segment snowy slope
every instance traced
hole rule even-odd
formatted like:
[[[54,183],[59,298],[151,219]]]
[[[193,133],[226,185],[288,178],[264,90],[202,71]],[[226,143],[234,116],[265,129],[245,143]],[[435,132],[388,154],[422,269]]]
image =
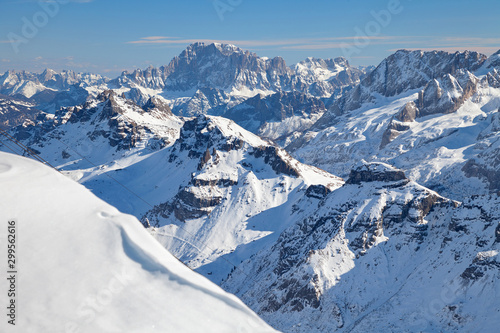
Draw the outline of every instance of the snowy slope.
[[[100,173],[110,169],[118,169],[143,158],[166,146],[170,145],[177,139],[183,120],[173,115],[167,104],[160,99],[151,98],[142,108],[112,91],[106,91],[81,105],[61,109],[54,115],[48,114],[38,122],[27,123],[12,130],[12,135],[36,152],[54,166],[69,172],[75,180],[79,180],[95,173]],[[3,146],[1,150],[8,151]]]
[[[386,162],[404,170],[411,179],[436,190],[441,194],[459,200],[474,194],[496,193],[500,190],[498,179],[498,163],[495,158],[500,137],[497,124],[498,110],[500,106],[500,85],[497,71],[493,69],[489,74],[477,77],[469,71],[455,69],[452,74],[447,73],[430,80],[419,89],[412,89],[394,96],[386,97],[375,91],[367,92],[368,100],[358,100],[364,102],[360,107],[334,115],[329,110],[330,118],[325,122],[325,116],[305,134],[286,148],[293,156],[306,163],[317,166],[342,177],[346,177],[355,163],[361,160]],[[397,72],[405,72],[406,68],[398,68]],[[440,68],[446,65],[434,65]]]
[[[362,164],[352,171],[345,185],[331,193],[310,212],[307,217],[286,229],[273,246],[263,250],[251,259],[241,264],[223,283],[223,287],[239,296],[266,320],[285,332],[496,332],[500,323],[500,203],[498,197],[478,196],[461,204],[447,199],[407,179],[403,172],[384,164]]]
[[[487,59],[485,55],[470,51],[451,53],[440,51],[414,51],[400,50],[385,59],[367,76],[355,87],[350,91],[339,98],[331,107],[330,112],[325,114],[322,120],[318,121],[318,129],[329,124],[336,116],[359,108],[365,103],[371,103],[377,100],[377,96],[391,97],[399,95],[412,90],[424,87],[429,81],[447,74],[455,75],[457,71],[463,70],[473,72],[480,69]]]
[[[161,245],[194,269],[241,297],[249,306],[276,327],[287,332],[446,331],[475,331],[494,332],[498,324],[500,218],[498,194],[500,190],[500,81],[498,53],[489,58],[474,52],[443,52],[399,51],[385,60],[355,88],[342,90],[343,97],[331,96],[332,107],[306,132],[301,134],[321,112],[306,112],[319,99],[306,95],[302,76],[330,82],[343,70],[315,58],[304,62],[298,76],[290,68],[228,45],[192,45],[168,67],[125,73],[111,84],[116,93],[107,92],[81,106],[61,110],[40,124],[16,128],[16,136],[108,203],[139,218]],[[248,129],[266,136],[287,143],[290,154],[224,118],[204,114],[229,115]],[[72,147],[91,146],[89,154],[72,154],[60,142]],[[197,117],[183,119],[172,115],[166,101],[179,113]],[[280,68],[283,75],[263,74]],[[140,106],[124,97],[135,99]]]
[[[204,273],[214,281],[220,282],[233,269],[235,264],[248,257],[264,246],[273,242],[281,230],[298,218],[300,209],[316,202],[329,191],[340,186],[343,180],[319,169],[302,164],[290,157],[285,151],[270,144],[225,118],[202,115],[186,122],[176,143],[123,168],[107,171],[81,180],[83,184],[101,198],[123,211],[139,217],[157,239],[176,256],[192,268]]]
[[[1,322],[1,332],[222,332],[275,332],[240,301],[183,265],[156,242],[134,217],[124,214],[92,195],[88,190],[54,171],[33,161],[10,154],[0,153],[0,214],[3,225],[1,237],[5,243],[6,238],[7,220],[16,220],[17,250],[17,315],[15,327],[9,326],[4,318]],[[2,290],[7,290],[6,279],[1,279]],[[7,271],[2,260],[2,271]]]

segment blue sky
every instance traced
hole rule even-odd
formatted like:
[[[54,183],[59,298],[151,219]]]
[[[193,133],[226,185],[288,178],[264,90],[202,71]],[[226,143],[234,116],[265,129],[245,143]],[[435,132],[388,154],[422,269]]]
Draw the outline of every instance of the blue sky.
[[[324,58],[344,56],[354,65],[376,65],[384,58],[398,49],[441,49],[449,51],[472,49],[489,55],[500,49],[500,2],[496,0],[433,0],[239,0],[186,0],[182,1],[158,0],[0,0],[0,73],[9,69],[39,71],[47,67],[57,70],[70,69],[81,72],[88,71],[114,77],[124,70],[164,65],[193,41],[220,41],[234,44],[267,57],[282,56],[289,65],[310,56]]]

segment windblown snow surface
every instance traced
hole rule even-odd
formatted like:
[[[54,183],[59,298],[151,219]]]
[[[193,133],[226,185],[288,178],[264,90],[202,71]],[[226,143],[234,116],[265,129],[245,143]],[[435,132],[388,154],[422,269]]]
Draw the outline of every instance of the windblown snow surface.
[[[4,314],[0,326],[0,332],[230,332],[275,332],[240,301],[182,264],[155,241],[134,217],[126,215],[94,196],[87,189],[41,164],[12,154],[0,153],[0,198],[1,244],[5,244],[8,221],[15,220],[17,245],[16,326],[9,325]],[[6,279],[2,278],[0,284],[4,312],[8,301],[4,294],[8,288]],[[4,255],[0,268],[5,274],[7,261]]]

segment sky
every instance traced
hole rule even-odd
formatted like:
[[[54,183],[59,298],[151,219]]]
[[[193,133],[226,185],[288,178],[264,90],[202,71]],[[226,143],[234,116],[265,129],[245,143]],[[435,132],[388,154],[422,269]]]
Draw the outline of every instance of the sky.
[[[197,41],[230,43],[267,57],[282,56],[289,66],[308,57],[326,58],[345,57],[355,66],[375,65],[398,49],[446,50],[452,52],[468,49],[490,55],[500,49],[500,0],[313,0],[139,0],[0,0],[0,73],[10,69],[40,72],[47,68],[59,71],[64,69],[102,74],[113,78],[125,70],[165,65],[190,44]]]

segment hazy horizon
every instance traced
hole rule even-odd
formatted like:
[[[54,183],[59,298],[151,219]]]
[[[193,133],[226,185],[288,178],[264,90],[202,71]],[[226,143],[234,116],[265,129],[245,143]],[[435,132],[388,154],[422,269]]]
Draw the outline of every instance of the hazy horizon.
[[[289,66],[308,57],[323,58],[346,57],[353,66],[375,65],[398,49],[442,50],[451,52],[469,50],[490,55],[500,49],[500,39],[497,35],[500,25],[496,15],[500,7],[498,2],[490,0],[475,2],[463,0],[434,2],[430,1],[392,0],[311,1],[306,4],[296,1],[197,0],[190,2],[148,0],[143,2],[100,0],[13,0],[3,3],[0,15],[0,72],[11,69],[41,72],[46,68],[79,72],[89,72],[115,77],[125,70],[144,69],[150,65],[158,67],[166,64],[190,44],[197,41],[230,43],[264,57],[282,56]]]

